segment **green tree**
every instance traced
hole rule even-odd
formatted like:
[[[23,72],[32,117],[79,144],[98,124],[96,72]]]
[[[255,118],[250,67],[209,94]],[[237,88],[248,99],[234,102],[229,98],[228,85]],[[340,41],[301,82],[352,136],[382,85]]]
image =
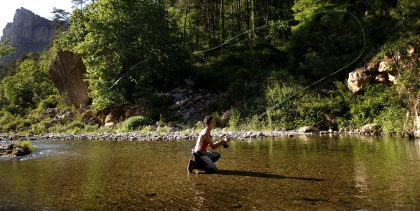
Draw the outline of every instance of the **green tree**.
[[[85,27],[88,32],[83,40],[76,48],[76,52],[82,53],[87,69],[89,86],[94,108],[98,110],[116,106],[131,105],[137,105],[153,93],[154,88],[166,89],[182,78],[185,65],[185,55],[182,50],[181,33],[175,22],[165,9],[164,4],[151,0],[138,0],[134,1],[122,0],[103,0],[92,4],[90,8],[84,11]],[[120,77],[122,77],[115,86],[115,84]]]
[[[9,40],[8,39],[4,39],[4,40],[0,42],[0,59],[5,56],[9,55],[15,52],[15,50],[13,46]]]
[[[30,109],[35,108],[38,102],[39,102],[46,97],[52,94],[56,94],[56,91],[49,78],[46,61],[39,61],[37,56],[30,57],[24,59],[19,63],[15,74],[4,78],[1,82],[0,87],[0,97],[5,105],[12,109],[13,113],[23,114]]]

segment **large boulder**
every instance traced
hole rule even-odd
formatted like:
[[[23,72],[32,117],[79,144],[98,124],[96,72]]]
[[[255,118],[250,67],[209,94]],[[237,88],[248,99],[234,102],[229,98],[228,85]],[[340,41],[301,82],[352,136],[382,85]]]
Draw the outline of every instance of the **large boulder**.
[[[392,84],[396,83],[395,75],[397,74],[392,68],[392,63],[394,61],[391,55],[386,55],[381,59],[374,59],[362,66],[349,73],[347,84],[350,91],[354,93],[358,93],[362,91],[367,86],[371,84]]]
[[[78,108],[82,108],[86,106],[90,103],[90,99],[88,93],[88,85],[85,80],[86,68],[82,61],[81,56],[70,52],[58,52],[56,57],[54,60],[49,72],[51,78],[53,82],[59,91],[61,95],[67,104],[73,104]]]

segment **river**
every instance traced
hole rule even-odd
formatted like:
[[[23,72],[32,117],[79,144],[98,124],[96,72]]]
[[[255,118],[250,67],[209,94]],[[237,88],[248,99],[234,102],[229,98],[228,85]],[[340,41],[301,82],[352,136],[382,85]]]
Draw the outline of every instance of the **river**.
[[[0,209],[174,209],[262,209],[266,210],[295,209],[420,209],[420,142],[388,137],[314,136],[300,136],[291,138],[274,138],[254,139],[247,141],[232,141],[228,149],[218,149],[223,157],[216,163],[221,170],[219,174],[188,174],[185,166],[190,156],[190,150],[194,144],[192,140],[178,141],[139,142],[133,141],[33,141],[38,150],[33,154],[19,159],[0,158]]]

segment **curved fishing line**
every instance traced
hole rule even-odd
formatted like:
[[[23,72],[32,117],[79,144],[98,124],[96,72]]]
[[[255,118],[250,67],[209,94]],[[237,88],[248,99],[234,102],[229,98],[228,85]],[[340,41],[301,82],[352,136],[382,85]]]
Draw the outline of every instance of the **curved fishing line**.
[[[110,90],[119,83],[119,81],[127,75],[128,75],[129,72],[139,65],[147,61],[148,60],[150,59],[148,58],[144,60],[139,62],[134,65],[126,72],[112,84],[112,85],[108,90],[108,91]]]
[[[348,14],[352,16],[357,22],[361,30],[363,37],[363,47],[361,51],[357,57],[349,63],[344,66],[340,68],[336,71],[308,85],[304,87],[302,91],[307,89],[320,82],[338,73],[352,65],[358,61],[362,56],[365,50],[366,46],[366,38],[365,31],[360,21],[354,14],[347,11],[341,10],[326,10],[328,11],[324,11],[321,13],[338,12],[343,12]],[[295,94],[291,95],[275,105],[269,108],[263,113],[258,116],[258,119],[262,117],[272,110],[275,109],[283,103],[295,97],[302,92],[296,92]]]
[[[365,31],[360,21],[357,17],[357,16],[350,12],[343,10],[325,10],[316,13],[315,12],[313,16],[324,13],[341,13],[339,12],[345,13],[350,15],[355,19],[361,30],[363,38],[363,47],[361,51],[357,57],[349,63],[344,66],[340,68],[336,71],[326,76],[325,76],[318,80],[304,87],[303,90],[305,90],[326,79],[338,73],[347,68],[355,63],[362,57],[366,47],[366,38]],[[294,20],[295,19],[289,19],[291,20],[286,20],[282,22],[274,24],[270,24],[250,29],[238,34],[219,45],[212,48],[200,51],[196,51],[192,53],[194,54],[198,54],[207,52],[215,50],[224,46],[228,44],[237,38],[245,34],[247,34],[253,31],[265,28],[271,26],[280,25],[285,23],[286,22]],[[275,109],[281,104],[297,96],[301,92],[298,92],[294,94],[289,96],[277,104],[267,109],[267,111],[259,115],[258,118],[260,118],[265,115],[266,115],[268,111]]]
[[[360,21],[357,16],[350,12],[343,10],[325,10],[316,13],[315,12],[313,16],[324,13],[337,13],[342,12],[351,15],[355,19],[361,30],[363,37],[363,47],[361,51],[357,57],[349,63],[344,66],[340,68],[336,71],[304,87],[303,90],[305,90],[322,81],[338,73],[347,68],[359,60],[362,56],[365,50],[366,46],[366,38],[365,31]],[[286,22],[294,20],[295,19],[289,19],[291,20],[286,20],[279,23],[266,25],[252,28],[236,35],[219,45],[206,50],[196,51],[191,54],[198,54],[207,52],[215,50],[224,46],[228,44],[239,37],[250,32],[272,26],[284,24]],[[263,113],[258,116],[258,119],[267,114],[267,112],[276,108],[281,104],[297,96],[301,92],[298,92],[292,95],[291,95],[275,105],[269,108]],[[129,73],[136,67],[141,64],[145,62],[150,59],[146,59],[137,63],[133,66],[125,73],[121,77],[117,79],[109,89],[110,91],[114,87]]]

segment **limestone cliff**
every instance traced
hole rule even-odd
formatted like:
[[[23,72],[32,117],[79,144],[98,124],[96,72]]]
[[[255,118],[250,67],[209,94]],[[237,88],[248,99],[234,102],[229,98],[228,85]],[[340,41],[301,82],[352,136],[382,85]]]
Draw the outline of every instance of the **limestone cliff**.
[[[12,23],[8,23],[3,30],[3,35],[0,40],[7,39],[15,46],[16,52],[12,55],[5,58],[5,61],[9,61],[17,59],[29,52],[38,52],[44,50],[48,46],[54,35],[55,31],[52,21],[35,14],[29,10],[22,8],[17,9]]]

